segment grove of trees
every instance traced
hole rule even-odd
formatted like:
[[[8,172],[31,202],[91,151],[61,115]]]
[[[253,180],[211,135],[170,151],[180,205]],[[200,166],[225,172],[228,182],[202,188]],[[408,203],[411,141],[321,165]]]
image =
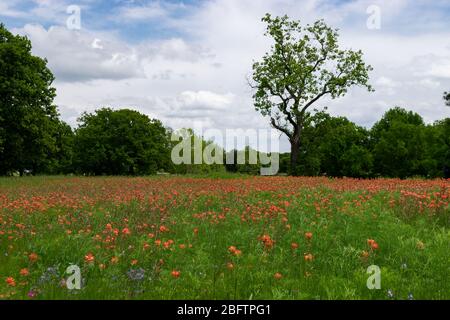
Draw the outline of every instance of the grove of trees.
[[[404,178],[417,176],[428,177],[444,177],[450,166],[450,117],[427,126],[419,114],[397,107],[387,111],[384,115],[370,130],[360,127],[343,117],[333,117],[325,112],[317,112],[313,115],[308,115],[304,131],[304,137],[300,152],[300,158],[297,170],[302,175],[312,176],[317,175],[359,177],[367,178],[376,177],[395,177]],[[290,171],[289,162],[285,153],[281,161],[283,171]]]
[[[365,65],[360,52],[342,51],[337,48],[337,33],[320,21],[305,30],[318,42],[319,47],[309,46],[308,38],[293,39],[290,32],[303,30],[298,23],[289,21],[287,17],[273,19],[267,15],[265,21],[269,24],[268,32],[276,41],[273,52],[254,65],[255,96],[256,108],[271,118],[272,125],[287,135],[291,143],[291,153],[280,154],[280,171],[296,175],[317,175],[359,177],[449,177],[450,159],[450,117],[429,125],[416,113],[397,107],[390,110],[370,129],[359,126],[344,117],[333,117],[325,111],[309,111],[310,106],[324,95],[329,94],[334,98],[345,94],[349,86],[360,85],[372,89],[367,83],[370,67]],[[36,174],[133,175],[147,175],[162,172],[179,174],[225,172],[259,174],[259,164],[240,164],[236,162],[220,164],[174,164],[171,159],[171,152],[177,142],[171,139],[173,132],[159,121],[133,110],[101,108],[91,113],[85,113],[79,118],[78,127],[74,129],[60,119],[57,109],[53,102],[56,92],[52,86],[54,76],[47,66],[47,60],[31,55],[31,42],[25,37],[13,35],[0,23],[0,176],[29,173]],[[177,134],[191,140],[203,150],[214,143],[196,135],[188,128]],[[335,61],[337,75],[325,68],[325,61]],[[248,146],[243,150],[233,150],[228,153],[245,155],[247,160],[251,150]],[[444,93],[444,103],[450,104],[450,94]]]

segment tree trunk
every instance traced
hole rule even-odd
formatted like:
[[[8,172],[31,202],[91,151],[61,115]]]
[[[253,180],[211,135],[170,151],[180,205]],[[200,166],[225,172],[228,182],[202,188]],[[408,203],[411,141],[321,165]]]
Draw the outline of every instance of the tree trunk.
[[[300,174],[298,168],[300,149],[300,135],[298,134],[292,138],[290,142],[291,144],[291,168],[290,172],[292,176],[299,176]]]

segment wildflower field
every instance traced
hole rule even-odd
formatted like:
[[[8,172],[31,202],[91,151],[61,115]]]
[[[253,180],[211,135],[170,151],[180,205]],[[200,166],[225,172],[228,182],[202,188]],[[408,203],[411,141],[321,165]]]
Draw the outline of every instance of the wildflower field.
[[[106,177],[33,177],[0,179],[0,299],[450,299],[450,180],[404,180],[390,179],[364,180],[348,179],[232,176],[219,178],[179,177],[118,178]],[[81,289],[68,290],[66,269],[72,265],[79,266],[81,273]],[[368,290],[368,268],[371,264],[381,268],[381,289]]]

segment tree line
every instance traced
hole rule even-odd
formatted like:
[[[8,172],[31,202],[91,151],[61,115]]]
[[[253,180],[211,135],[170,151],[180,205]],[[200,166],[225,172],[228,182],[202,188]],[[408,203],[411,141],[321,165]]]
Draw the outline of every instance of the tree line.
[[[376,177],[395,177],[404,178],[418,176],[433,178],[438,177],[444,177],[449,178],[450,158],[450,117],[427,125],[419,114],[396,107],[386,112],[380,120],[375,123],[371,129],[367,129],[355,124],[344,117],[333,117],[323,111],[308,115],[304,129],[298,166],[295,170],[300,175],[314,176],[319,175],[371,178]],[[283,154],[281,158],[281,171],[290,172],[290,154]]]
[[[0,175],[27,174],[143,175],[147,175],[162,172],[178,174],[222,172],[234,172],[252,174],[259,174],[260,164],[237,164],[237,153],[243,153],[248,160],[251,149],[228,151],[234,154],[235,163],[191,165],[187,164],[175,165],[171,159],[171,151],[177,142],[171,140],[173,131],[161,122],[136,111],[127,109],[116,110],[102,108],[90,113],[84,112],[78,121],[78,127],[74,129],[60,119],[57,108],[53,103],[56,93],[52,86],[54,76],[47,66],[47,60],[31,55],[31,41],[25,37],[12,34],[0,23]],[[299,122],[294,122],[301,134],[295,134],[296,158],[293,163],[291,153],[281,154],[280,171],[296,175],[318,175],[360,177],[376,177],[380,176],[405,178],[413,176],[436,177],[448,176],[450,164],[450,118],[426,126],[420,115],[397,107],[388,111],[370,130],[359,126],[343,117],[333,117],[325,111],[310,112],[305,109]],[[267,90],[273,89],[268,81],[267,66],[254,65],[259,75],[255,78],[263,84],[258,89],[256,107],[262,110],[283,106],[268,104]],[[359,69],[347,77],[366,84],[366,73],[369,68],[362,64]],[[183,134],[190,139],[198,141],[203,149],[214,143],[196,135],[192,130],[186,129]],[[318,34],[323,30],[327,31],[328,46],[335,50],[333,39],[334,33],[320,23],[310,30]],[[265,18],[275,26],[271,32],[276,36],[280,36],[278,28],[288,20],[272,20]],[[346,90],[336,78],[333,89],[338,96]],[[351,60],[360,63],[360,53],[352,54]],[[444,93],[444,99],[450,105],[450,94]],[[338,60],[348,67],[343,54]],[[284,53],[280,50],[277,54],[281,57]],[[279,118],[273,118],[277,126]],[[274,66],[269,60],[267,65]]]

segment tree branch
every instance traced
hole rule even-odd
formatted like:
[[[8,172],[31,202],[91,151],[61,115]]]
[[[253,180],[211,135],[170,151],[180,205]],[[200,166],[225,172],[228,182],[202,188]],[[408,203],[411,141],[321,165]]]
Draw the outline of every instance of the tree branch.
[[[326,89],[328,85],[328,82],[324,87],[323,91],[310,101],[304,106],[300,113],[303,114],[305,113],[308,108],[326,94],[331,93],[331,91],[327,90]]]
[[[292,135],[293,136],[289,130],[284,127],[283,127],[276,122],[276,121],[272,116],[271,119],[271,125],[276,129],[286,134],[286,136],[290,139],[292,139]]]
[[[282,108],[279,108],[287,118],[287,119],[293,126],[295,128],[297,124],[296,123],[292,117],[292,116],[288,110],[288,102],[289,98],[287,98],[283,97],[281,93],[276,93],[273,89],[268,83],[266,86],[266,87],[270,92],[273,96],[279,97],[282,101]]]
[[[303,114],[305,113],[308,108],[322,97],[327,94],[331,93],[331,91],[326,89],[329,87],[328,86],[331,84],[331,80],[335,79],[339,79],[343,73],[341,70],[337,76],[333,75],[331,77],[324,86],[321,93],[320,93],[314,98],[306,104],[303,108],[300,113]]]

